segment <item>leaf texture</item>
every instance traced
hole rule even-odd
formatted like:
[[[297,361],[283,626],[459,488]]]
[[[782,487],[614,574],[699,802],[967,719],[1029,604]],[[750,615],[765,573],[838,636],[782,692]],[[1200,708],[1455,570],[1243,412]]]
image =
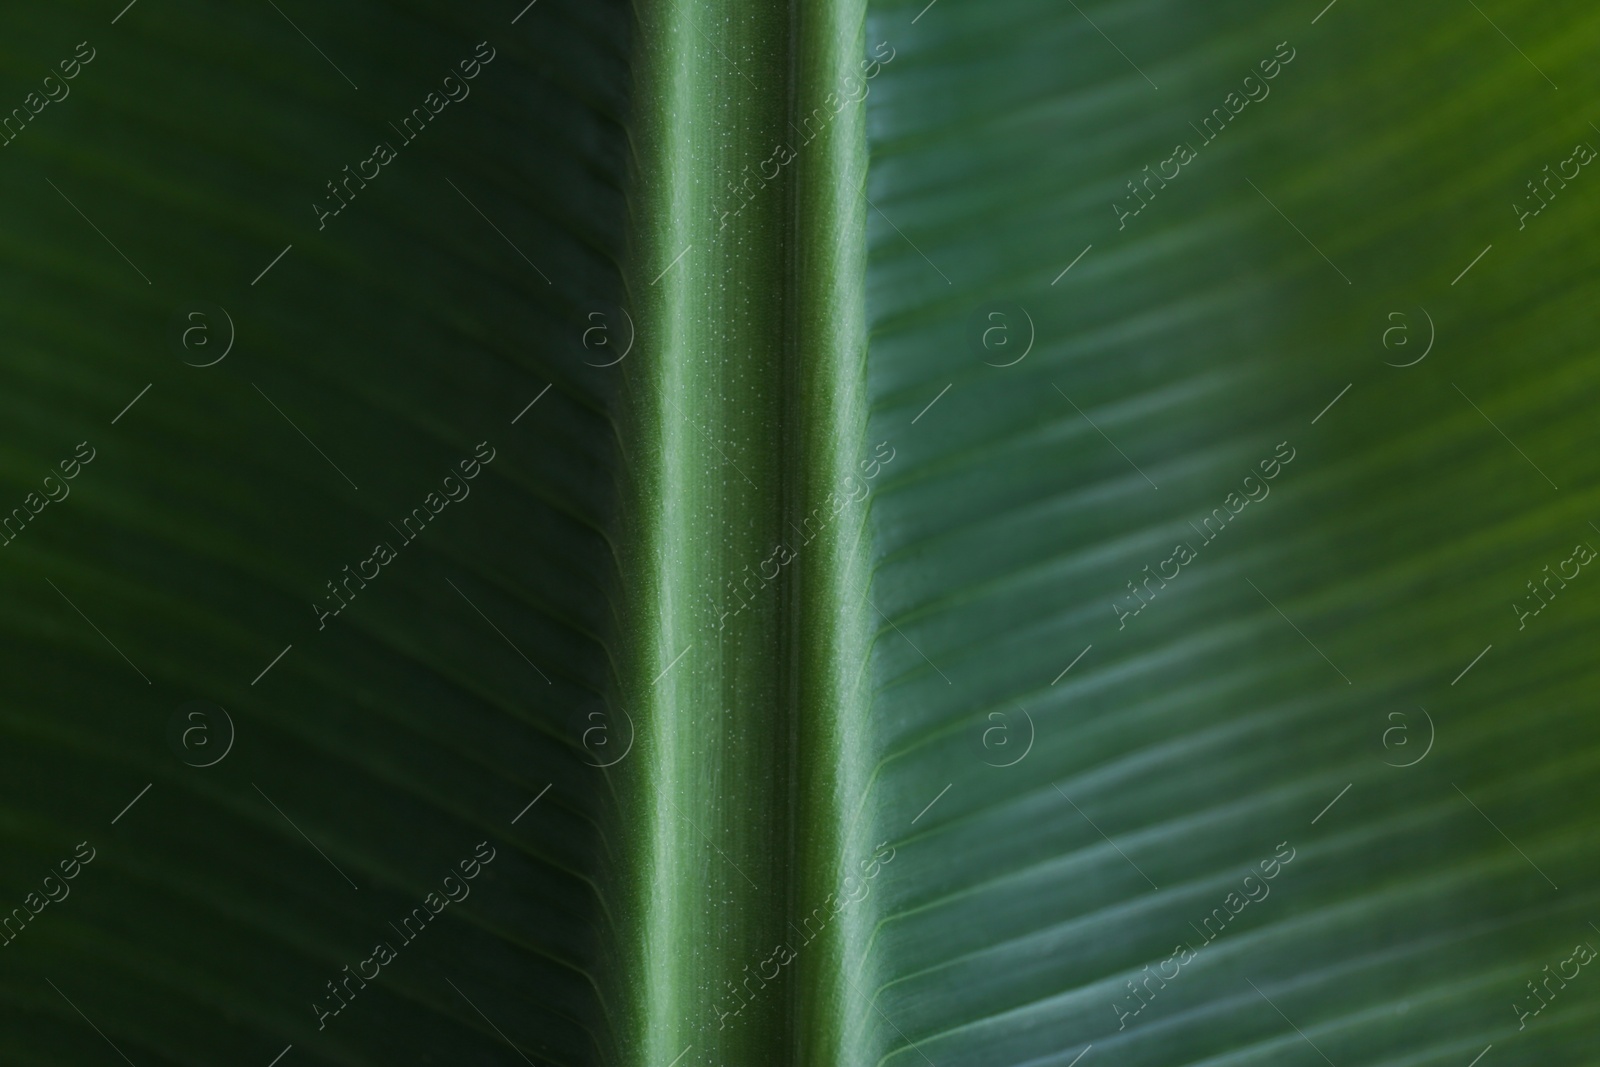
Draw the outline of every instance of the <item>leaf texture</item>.
[[[1269,3],[643,0],[624,3],[251,5],[126,0],[13,12],[0,45],[4,264],[0,548],[6,696],[0,714],[0,1060],[19,1064],[384,1063],[734,1065],[1579,1064],[1591,1060],[1597,1002],[1581,946],[1600,944],[1593,852],[1596,481],[1591,285],[1596,12],[1576,2]]]
[[[596,1063],[608,1045],[596,984],[603,906],[595,884],[605,795],[582,736],[609,683],[604,596],[616,573],[606,541],[615,453],[610,380],[581,340],[585,312],[617,303],[623,228],[628,14],[618,5],[541,4],[521,17],[431,4],[230,5],[70,3],[11,13],[1,51],[7,100],[19,106],[84,40],[95,56],[6,144],[0,178],[7,196],[3,471],[9,509],[85,442],[95,457],[4,547],[4,904],[9,914],[85,841],[96,856],[65,886],[71,894],[10,929],[0,973],[6,1063],[281,1063],[504,1063]],[[495,856],[420,933],[427,905],[482,841]],[[373,957],[375,941],[394,946],[380,979],[329,990]],[[336,197],[326,183],[367,168],[377,141],[395,157]],[[369,582],[372,568],[375,542],[396,553]],[[481,441],[493,461],[461,478]],[[209,720],[183,717],[192,700],[212,704]]]
[[[1575,587],[1520,631],[1510,601],[1538,604],[1524,584],[1596,537],[1588,433],[1596,386],[1586,319],[1572,314],[1593,270],[1594,200],[1567,189],[1522,231],[1504,203],[1583,140],[1593,77],[1576,56],[1597,25],[1578,5],[1338,7],[1012,4],[874,5],[868,39],[893,39],[897,54],[869,99],[870,189],[871,436],[893,439],[903,458],[873,497],[874,596],[886,616],[873,652],[875,777],[861,808],[898,847],[892,878],[873,892],[874,934],[854,965],[874,1004],[854,1011],[846,1062],[981,1064],[1466,1063],[1480,1053],[1582,1063],[1592,1042],[1595,1000],[1561,987],[1545,1012],[1528,988],[1595,934],[1592,865],[1591,601]],[[1282,843],[1295,857],[1268,883],[1258,868]]]

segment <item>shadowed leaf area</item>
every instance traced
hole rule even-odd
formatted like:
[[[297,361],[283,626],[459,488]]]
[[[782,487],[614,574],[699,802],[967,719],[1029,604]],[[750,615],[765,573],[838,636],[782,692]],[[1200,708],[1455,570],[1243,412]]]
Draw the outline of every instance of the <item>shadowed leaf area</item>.
[[[140,1],[113,23],[121,4],[75,3],[9,14],[3,49],[5,101],[18,105],[85,40],[93,56],[0,152],[7,203],[3,463],[6,507],[21,506],[83,441],[95,456],[1,550],[6,688],[0,780],[5,909],[17,908],[85,840],[95,857],[0,950],[5,1062],[178,1064],[279,1063],[522,1063],[494,1026],[542,1063],[598,1062],[606,1045],[592,973],[603,912],[594,882],[605,788],[581,740],[607,679],[605,526],[613,451],[604,372],[585,365],[584,314],[614,301],[621,233],[628,16],[618,5],[541,3],[522,18],[437,4],[234,5]]]

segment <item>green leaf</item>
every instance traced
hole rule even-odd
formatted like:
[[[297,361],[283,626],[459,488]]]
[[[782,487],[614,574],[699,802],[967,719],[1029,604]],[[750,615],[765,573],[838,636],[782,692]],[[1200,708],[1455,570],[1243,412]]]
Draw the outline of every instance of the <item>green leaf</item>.
[[[4,465],[7,514],[84,440],[96,457],[2,549],[6,663],[3,897],[7,915],[86,840],[97,856],[0,951],[6,1063],[261,1063],[329,1063],[522,1061],[501,1035],[544,1063],[594,1062],[609,1044],[594,974],[605,905],[595,885],[605,794],[582,733],[606,706],[612,377],[582,342],[587,313],[618,302],[629,19],[618,5],[541,4],[529,11],[466,12],[435,4],[235,7],[141,2],[131,7],[79,3],[19,14],[3,48],[9,107],[86,38],[96,57],[7,145],[0,180],[8,197]],[[484,840],[496,856],[420,934],[397,929]],[[336,215],[328,186],[387,142],[396,154]],[[396,554],[370,581],[350,579],[349,607],[320,620],[314,609],[384,541]],[[386,940],[398,955],[372,982],[352,981],[343,1011],[330,988]],[[395,129],[433,92],[458,95],[408,139]],[[224,745],[227,720],[182,718],[192,700],[224,708],[236,736],[215,766],[195,767]],[[481,441],[495,457],[468,482],[459,475]],[[494,59],[461,81],[482,40]]]
[[[1600,542],[1589,432],[1600,383],[1588,354],[1597,195],[1578,144],[1600,145],[1590,46],[1600,17],[1576,3],[1045,3],[566,3],[224,6],[114,1],[18,13],[0,50],[7,269],[0,475],[7,701],[0,705],[0,1017],[5,1063],[301,1063],[1034,1065],[1586,1063],[1599,1010],[1577,944],[1600,944],[1593,869],[1595,603],[1583,547]]]
[[[892,875],[869,899],[875,931],[854,972],[870,976],[874,1009],[854,1006],[841,1061],[918,1064],[1391,1063],[1513,1062],[1583,1062],[1591,1048],[1596,1002],[1581,977],[1520,1030],[1514,1004],[1594,931],[1592,656],[1596,604],[1579,578],[1521,631],[1508,603],[1595,533],[1592,338],[1576,308],[1593,273],[1596,203],[1579,177],[1521,232],[1505,202],[1586,140],[1594,76],[1576,57],[1598,26],[1578,5],[1301,5],[970,5],[886,5],[868,33],[898,47],[871,96],[870,265],[872,437],[893,438],[903,457],[874,497],[874,597],[889,619],[874,649],[877,776],[862,806],[899,848]],[[1285,840],[1296,858],[1234,917],[1224,901]],[[1193,129],[1255,70],[1255,94],[1210,142]],[[995,305],[1011,332],[983,348],[973,317]],[[1282,442],[1295,454],[1268,483],[1257,468]],[[1258,69],[1286,40],[1295,57],[1266,82]],[[1195,145],[1192,162],[1162,168],[1177,142]],[[1147,167],[1176,177],[1129,194]],[[1167,963],[1180,943],[1201,947],[1191,963]]]

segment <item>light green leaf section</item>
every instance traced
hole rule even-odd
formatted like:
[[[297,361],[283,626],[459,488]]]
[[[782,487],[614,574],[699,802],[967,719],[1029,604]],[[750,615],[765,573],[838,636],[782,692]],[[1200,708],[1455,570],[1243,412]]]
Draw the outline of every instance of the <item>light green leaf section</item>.
[[[901,456],[872,498],[874,598],[886,616],[873,649],[873,785],[862,812],[898,850],[868,903],[877,925],[849,973],[872,986],[874,1007],[851,1006],[839,1063],[913,1065],[1436,1064],[1563,1062],[1592,1060],[1600,987],[1573,947],[1597,945],[1595,639],[1600,592],[1574,545],[1600,545],[1593,314],[1600,179],[1574,163],[1537,198],[1525,183],[1599,143],[1594,10],[1582,4],[1137,3],[874,3],[867,36],[897,49],[870,97],[869,270],[871,438],[892,438]],[[1545,207],[1522,230],[1512,203]]]

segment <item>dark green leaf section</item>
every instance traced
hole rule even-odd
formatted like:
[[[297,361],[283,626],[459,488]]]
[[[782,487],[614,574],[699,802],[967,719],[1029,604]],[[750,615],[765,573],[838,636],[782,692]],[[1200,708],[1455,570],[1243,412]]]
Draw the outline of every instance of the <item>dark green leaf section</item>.
[[[5,698],[0,704],[0,908],[9,916],[85,840],[96,856],[0,950],[0,1059],[15,1064],[99,1064],[127,1058],[141,1067],[218,1063],[303,1064],[599,1062],[608,1047],[597,972],[604,781],[584,738],[611,678],[604,593],[615,585],[609,529],[615,437],[608,414],[616,372],[583,340],[589,314],[619,303],[629,16],[616,3],[450,4],[137,2],[50,4],[6,12],[0,39],[0,99],[7,114],[35,91],[57,93],[0,150],[4,194],[0,468],[5,514],[53,488],[44,479],[84,441],[95,457],[0,550]],[[172,718],[196,699],[225,708],[236,735],[228,755],[207,769],[184,764],[223,751],[224,721],[172,748]],[[44,76],[86,42],[93,56],[62,89]]]
[[[876,1001],[851,1011],[843,1061],[864,1064],[1469,1064],[1591,1061],[1600,987],[1572,950],[1600,942],[1595,864],[1595,660],[1600,590],[1575,545],[1600,546],[1593,313],[1600,181],[1573,146],[1600,146],[1592,49],[1600,24],[1587,4],[1065,4],[1007,0],[992,4],[874,3],[867,36],[897,49],[870,97],[871,438],[892,438],[901,456],[873,497],[875,600],[886,616],[873,653],[873,791],[862,812],[898,850],[870,900],[879,923],[855,970]]]

